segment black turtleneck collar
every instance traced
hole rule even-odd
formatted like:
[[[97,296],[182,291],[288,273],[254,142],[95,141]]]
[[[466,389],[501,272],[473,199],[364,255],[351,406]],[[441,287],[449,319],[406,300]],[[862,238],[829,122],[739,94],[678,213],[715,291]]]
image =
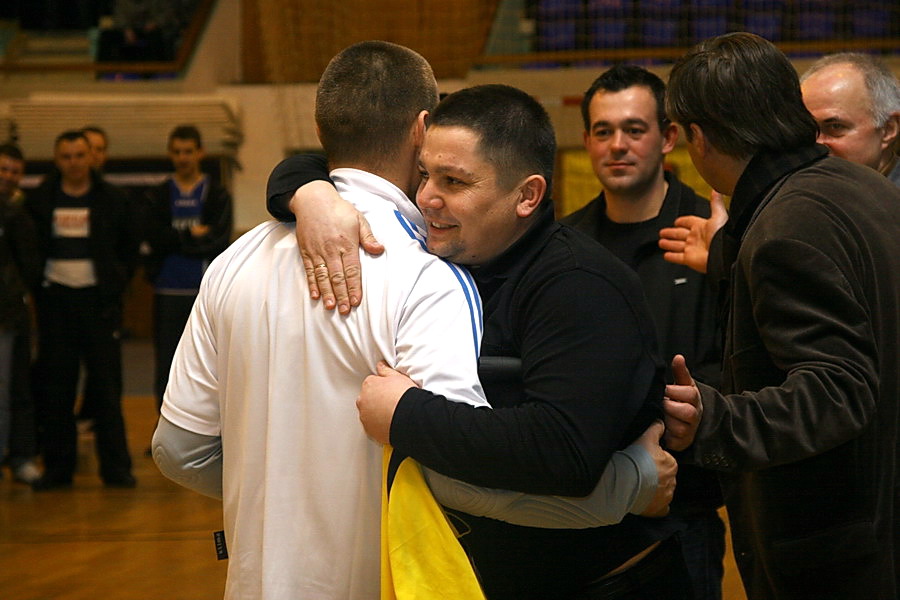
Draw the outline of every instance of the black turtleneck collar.
[[[481,265],[468,267],[485,302],[503,283],[522,268],[529,265],[545,245],[547,239],[561,226],[555,220],[553,203],[551,199],[546,199],[542,203],[538,213],[528,230],[506,250],[493,259]]]
[[[752,158],[737,182],[731,201],[729,220],[726,224],[726,232],[737,240],[741,238],[758,206],[772,187],[785,176],[825,157],[829,150],[824,146],[816,144],[781,152],[761,151]]]

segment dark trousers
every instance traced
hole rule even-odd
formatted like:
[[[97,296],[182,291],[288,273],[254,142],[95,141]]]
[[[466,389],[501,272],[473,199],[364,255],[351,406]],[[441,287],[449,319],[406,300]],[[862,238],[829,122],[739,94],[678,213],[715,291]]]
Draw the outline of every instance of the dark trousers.
[[[196,295],[185,295],[161,294],[157,293],[154,297],[154,341],[155,367],[155,390],[157,398],[157,409],[162,406],[163,396],[168,382],[169,374],[176,349],[188,320],[193,306]]]
[[[8,458],[11,466],[15,467],[27,460],[35,458],[37,451],[35,412],[30,380],[32,351],[30,330],[25,328],[14,337],[11,370],[11,421]]]
[[[725,527],[716,510],[696,511],[689,514],[681,514],[674,508],[670,516],[683,522],[686,527],[678,535],[687,568],[693,584],[695,600],[722,600],[722,581],[724,573],[725,535]]]
[[[677,537],[673,536],[663,541],[638,563],[625,571],[589,584],[573,597],[573,600],[693,600],[693,593],[691,583]]]
[[[77,445],[74,410],[81,362],[84,361],[87,376],[95,385],[94,430],[101,477],[106,481],[120,479],[131,472],[131,460],[127,446],[125,426],[121,411],[122,365],[120,336],[121,318],[120,302],[102,298],[96,288],[73,289],[56,284],[40,289],[37,299],[39,350],[34,372],[34,386],[41,450],[45,466],[45,477],[58,481],[70,481],[76,467]]]

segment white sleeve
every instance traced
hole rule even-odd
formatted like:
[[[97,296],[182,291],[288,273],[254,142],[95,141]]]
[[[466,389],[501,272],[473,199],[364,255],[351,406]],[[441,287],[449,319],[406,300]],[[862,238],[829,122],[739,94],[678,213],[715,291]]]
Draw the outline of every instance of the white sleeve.
[[[164,476],[178,484],[205,495],[221,500],[223,496],[222,485],[222,445],[220,436],[207,436],[191,432],[173,424],[161,416],[154,434],[151,447],[154,461]]]
[[[169,422],[194,433],[217,437],[221,432],[218,376],[217,371],[218,357],[214,323],[216,290],[223,262],[219,261],[212,264],[204,276],[196,299],[174,355],[162,406],[161,413]]]
[[[623,451],[616,452],[608,463],[594,491],[588,496],[580,498],[537,495],[480,487],[456,480],[423,467],[425,478],[435,497],[442,505],[477,516],[487,517],[523,526],[556,529],[581,529],[616,524],[628,513],[638,514],[645,509],[655,494],[658,478],[655,464],[649,453],[639,445],[633,444]]]
[[[444,261],[434,260],[422,269],[400,315],[395,346],[397,365],[390,365],[410,377],[419,386],[453,401],[463,402],[477,406],[489,406],[478,378],[478,360],[482,331],[481,301],[471,276],[465,268]]]

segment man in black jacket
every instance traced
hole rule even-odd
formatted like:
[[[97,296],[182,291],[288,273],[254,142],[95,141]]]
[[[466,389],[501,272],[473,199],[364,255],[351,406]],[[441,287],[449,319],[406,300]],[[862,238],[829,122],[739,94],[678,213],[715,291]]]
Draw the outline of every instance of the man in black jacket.
[[[803,104],[798,78],[788,59],[768,41],[748,33],[734,33],[700,43],[672,68],[666,104],[668,115],[685,128],[690,156],[701,175],[717,191],[732,196],[729,222],[712,236],[717,224],[710,219],[708,275],[723,283],[727,313],[722,391],[706,386],[668,386],[668,396],[681,402],[667,402],[669,441],[687,449],[698,463],[720,471],[730,518],[736,560],[750,599],[895,599],[897,595],[897,436],[900,389],[900,313],[897,308],[900,273],[900,191],[872,169],[827,155],[827,148],[816,144],[817,124]]]
[[[482,377],[482,384],[494,410],[470,411],[414,386],[406,376],[384,369],[381,378],[368,377],[358,404],[367,433],[439,472],[476,484],[541,494],[584,495],[592,490],[612,451],[636,437],[653,417],[661,392],[663,369],[656,355],[656,336],[636,275],[590,238],[554,222],[552,202],[548,198],[556,144],[548,115],[532,97],[509,86],[478,86],[449,95],[432,113],[418,165],[423,178],[416,201],[426,220],[428,250],[450,261],[469,265],[485,307],[481,359],[503,360],[518,366],[497,377]],[[555,530],[521,527],[460,512],[453,513],[489,598],[636,598],[647,592],[659,598],[691,598],[690,585],[671,520],[628,516],[618,525],[577,530]]]
[[[90,148],[82,131],[68,131],[57,137],[54,149],[56,169],[26,200],[26,206],[37,226],[44,280],[36,294],[39,340],[39,353],[35,369],[35,391],[41,447],[45,468],[43,477],[32,484],[36,490],[70,487],[76,463],[76,430],[73,412],[80,365],[83,360],[88,378],[96,384],[95,431],[101,478],[108,487],[131,487],[135,485],[121,409],[122,373],[120,334],[122,315],[122,297],[134,269],[139,242],[137,224],[127,197],[118,189],[105,183],[90,167]]]
[[[584,125],[584,143],[595,173],[603,189],[597,198],[560,221],[588,235],[602,244],[637,273],[651,310],[664,363],[677,354],[682,354],[697,379],[717,387],[721,374],[721,348],[714,292],[704,275],[684,266],[666,262],[658,245],[659,230],[672,224],[679,215],[710,216],[710,204],[664,168],[665,157],[675,146],[679,130],[665,117],[665,85],[659,77],[639,66],[619,64],[600,75],[585,93],[581,107]],[[687,525],[679,534],[694,586],[695,600],[720,599],[725,545],[724,526],[716,511],[723,504],[716,473],[683,462],[679,465],[678,482],[670,514]]]
[[[24,157],[18,146],[8,143],[0,145],[0,387],[0,460],[8,449],[7,461],[15,479],[29,484],[41,475],[34,459],[37,453],[34,408],[30,387],[31,351],[31,325],[26,296],[39,282],[40,270],[37,236],[33,222],[23,207],[24,195],[19,186],[25,167]]]

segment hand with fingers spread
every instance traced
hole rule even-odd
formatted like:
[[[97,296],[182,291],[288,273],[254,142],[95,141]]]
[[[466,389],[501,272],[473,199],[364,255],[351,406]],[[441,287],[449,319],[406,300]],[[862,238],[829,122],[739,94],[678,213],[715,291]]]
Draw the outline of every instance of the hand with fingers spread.
[[[377,374],[366,377],[356,402],[360,420],[367,434],[376,441],[383,444],[390,443],[390,428],[394,412],[401,397],[410,387],[418,387],[414,381],[405,375],[391,368],[384,361],[379,361],[377,368]]]
[[[667,385],[663,405],[666,429],[665,440],[668,448],[678,451],[684,450],[692,444],[702,416],[703,408],[699,390],[690,374],[682,355],[677,355],[673,358],[672,367],[675,383]]]
[[[717,192],[713,191],[710,200],[711,214],[708,219],[693,215],[686,215],[676,218],[674,226],[660,230],[659,247],[664,250],[664,259],[672,263],[685,265],[701,273],[706,273],[709,247],[713,238],[718,230],[727,222],[728,214],[724,204],[723,196]]]
[[[380,255],[385,248],[375,239],[366,220],[352,205],[341,198],[330,183],[323,181],[313,181],[298,189],[292,198],[289,206],[297,221],[296,233],[306,273],[311,296],[315,299],[321,298],[326,308],[330,310],[336,307],[341,314],[348,314],[352,306],[358,306],[362,296],[362,285],[359,246],[371,254]]]
[[[656,493],[650,503],[639,515],[647,517],[663,517],[669,513],[669,506],[673,498],[676,485],[676,475],[678,468],[675,458],[660,446],[660,441],[665,432],[665,427],[662,421],[655,421],[634,443],[641,445],[652,457],[657,468],[658,482]]]

